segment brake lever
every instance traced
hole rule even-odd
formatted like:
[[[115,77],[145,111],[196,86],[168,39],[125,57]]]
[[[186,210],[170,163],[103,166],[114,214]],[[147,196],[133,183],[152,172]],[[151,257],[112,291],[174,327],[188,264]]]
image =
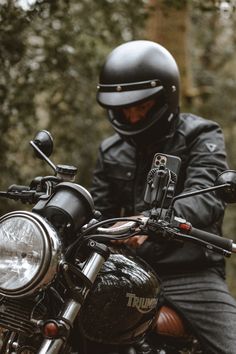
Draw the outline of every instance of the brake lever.
[[[0,191],[0,197],[7,198],[8,198],[8,192],[6,192]]]

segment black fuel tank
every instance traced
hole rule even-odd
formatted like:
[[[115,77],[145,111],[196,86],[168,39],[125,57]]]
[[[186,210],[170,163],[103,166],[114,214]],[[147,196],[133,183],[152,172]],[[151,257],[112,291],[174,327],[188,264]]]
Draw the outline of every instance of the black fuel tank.
[[[146,333],[150,327],[157,310],[161,287],[155,272],[149,265],[138,257],[129,255],[125,252],[115,250],[105,263],[79,314],[79,321],[80,327],[85,337],[93,341],[108,344],[121,344],[132,343]]]

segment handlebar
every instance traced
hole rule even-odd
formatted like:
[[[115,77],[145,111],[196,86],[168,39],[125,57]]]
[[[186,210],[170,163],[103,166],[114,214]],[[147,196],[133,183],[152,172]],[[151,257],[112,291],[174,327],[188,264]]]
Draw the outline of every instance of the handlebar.
[[[233,240],[222,237],[208,232],[197,229],[193,227],[192,227],[190,232],[189,234],[193,236],[210,244],[212,244],[214,245],[230,252],[232,252],[233,248]]]
[[[153,217],[137,216],[139,217],[125,218],[116,218],[103,221],[91,226],[84,230],[83,234],[89,236],[104,235],[105,238],[118,239],[127,238],[133,235],[151,234],[158,237],[160,235],[164,238],[195,242],[224,255],[229,257],[232,253],[236,253],[236,243],[234,243],[232,239],[225,238],[196,228],[182,218],[175,217],[170,221],[164,218],[164,220]],[[24,203],[33,203],[38,202],[39,198],[44,195],[47,195],[48,190],[43,190],[42,186],[46,187],[46,189],[60,181],[57,177],[48,176],[48,177],[41,178],[32,185],[33,189],[28,186],[14,184],[9,187],[7,192],[0,192],[0,197],[3,197],[16,200],[20,200]],[[112,223],[116,225],[109,227],[104,227],[104,225],[109,225]],[[91,235],[91,231],[96,231],[96,235]],[[116,221],[123,223],[117,225]],[[38,188],[39,184],[41,188]]]
[[[9,186],[7,191],[6,192],[0,191],[0,197],[2,197],[15,200],[19,200],[24,203],[34,204],[34,203],[38,202],[39,198],[43,195],[47,195],[51,194],[52,191],[54,186],[55,186],[62,181],[62,179],[58,177],[54,176],[46,176],[44,177],[37,177],[31,182],[30,186],[21,185],[13,184]]]
[[[234,243],[232,239],[230,239],[192,227],[192,225],[185,220],[177,217],[174,217],[173,221],[166,223],[161,220],[154,220],[144,216],[139,216],[136,221],[132,219],[132,221],[127,221],[127,217],[125,223],[109,227],[98,227],[96,231],[100,234],[106,235],[110,235],[112,239],[116,235],[121,235],[125,233],[127,239],[127,233],[132,232],[136,229],[140,229],[140,234],[148,234],[150,230],[155,230],[154,233],[163,233],[163,237],[167,237],[178,240],[187,241],[191,241],[202,245],[214,251],[222,254],[225,256],[229,256],[233,253],[236,253],[236,243]],[[104,223],[109,222],[107,219]],[[120,221],[123,218],[119,218]]]
[[[30,189],[30,187],[28,186],[20,185],[16,185],[14,184],[10,186],[6,192],[0,192],[0,197],[3,197],[8,199],[19,200],[24,203],[28,203],[32,204],[37,202],[41,196],[45,194],[45,192],[39,192],[34,189]]]

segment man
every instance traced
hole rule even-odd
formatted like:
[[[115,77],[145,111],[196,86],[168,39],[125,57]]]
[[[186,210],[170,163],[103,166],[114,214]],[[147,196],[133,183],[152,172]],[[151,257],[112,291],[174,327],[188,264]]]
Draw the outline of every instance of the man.
[[[143,200],[147,177],[155,153],[163,153],[181,158],[182,162],[176,189],[176,194],[212,186],[218,174],[227,168],[224,140],[221,130],[215,122],[188,113],[180,113],[179,104],[179,70],[173,57],[165,48],[151,41],[140,40],[125,43],[114,49],[107,58],[101,71],[97,95],[98,103],[107,110],[109,120],[116,134],[103,141],[100,148],[91,191],[97,209],[101,211],[104,218],[111,217],[138,215],[148,209]],[[224,280],[224,258],[218,254],[213,253],[198,245],[187,242],[181,247],[174,242],[161,239],[154,240],[145,236],[131,238],[127,243],[136,249],[137,254],[153,266],[163,283],[166,301],[171,303],[185,318],[196,334],[205,349],[204,353],[235,353],[236,341],[234,334],[236,326],[236,306],[234,300],[230,295]],[[214,233],[221,234],[224,206],[214,193],[210,193],[179,200],[174,205],[174,215],[186,218],[194,227]]]

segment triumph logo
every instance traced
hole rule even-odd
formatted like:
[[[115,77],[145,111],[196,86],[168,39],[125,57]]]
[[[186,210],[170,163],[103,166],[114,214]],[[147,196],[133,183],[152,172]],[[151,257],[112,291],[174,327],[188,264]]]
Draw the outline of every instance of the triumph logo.
[[[132,293],[126,293],[126,297],[128,297],[128,301],[127,306],[130,307],[136,308],[140,313],[146,313],[150,311],[156,307],[157,303],[157,299],[155,298],[151,298],[139,297]]]

